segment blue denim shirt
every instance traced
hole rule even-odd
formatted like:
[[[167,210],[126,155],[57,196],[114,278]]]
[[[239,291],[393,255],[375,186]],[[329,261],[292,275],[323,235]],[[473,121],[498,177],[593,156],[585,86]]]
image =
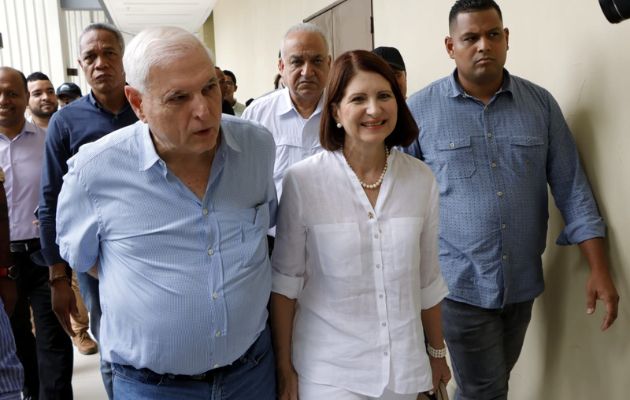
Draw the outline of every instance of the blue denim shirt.
[[[560,245],[575,244],[591,238],[605,236],[605,227],[580,162],[574,140],[558,105],[549,92],[530,82],[504,72],[504,84],[487,105],[465,93],[455,78],[456,72],[433,83],[409,98],[409,107],[420,128],[419,138],[406,151],[424,159],[436,176],[440,190],[440,264],[450,292],[449,299],[487,308],[499,308],[506,304],[531,300],[541,293],[544,288],[541,257],[546,245],[548,213],[548,185],[566,224],[557,240]]]
[[[40,237],[42,254],[48,265],[62,262],[56,242],[56,230],[55,225],[57,198],[62,186],[63,176],[67,171],[67,160],[76,153],[83,144],[92,142],[116,130],[136,122],[137,117],[128,102],[118,114],[113,114],[101,107],[91,93],[71,103],[53,114],[47,130],[42,171],[39,205]]]
[[[221,122],[221,141],[215,154],[205,195],[201,200],[173,174],[156,152],[147,125],[140,122],[112,133],[93,143],[85,145],[68,163],[69,169],[59,196],[57,219],[58,242],[62,256],[78,271],[84,272],[98,261],[99,284],[102,313],[100,332],[102,357],[107,361],[149,369],[160,374],[197,374],[231,363],[244,354],[265,328],[271,284],[271,270],[268,254],[266,232],[275,222],[277,203],[273,177],[275,146],[272,136],[265,128],[239,118],[223,115]]]

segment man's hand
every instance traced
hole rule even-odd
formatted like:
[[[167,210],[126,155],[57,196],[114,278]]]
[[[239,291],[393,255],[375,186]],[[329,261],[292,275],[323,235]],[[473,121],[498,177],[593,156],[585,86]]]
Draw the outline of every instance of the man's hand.
[[[15,281],[7,278],[0,278],[0,296],[4,304],[5,311],[9,317],[13,314],[17,300],[17,291]]]
[[[608,271],[599,271],[593,270],[591,273],[586,286],[587,314],[593,314],[595,310],[597,300],[602,300],[606,308],[606,315],[605,315],[600,329],[605,332],[613,323],[617,317],[618,311],[619,296]]]
[[[78,316],[78,312],[75,295],[69,282],[65,280],[58,280],[51,285],[51,296],[52,308],[58,319],[62,327],[70,337],[74,337],[75,333],[71,326],[70,315]]]

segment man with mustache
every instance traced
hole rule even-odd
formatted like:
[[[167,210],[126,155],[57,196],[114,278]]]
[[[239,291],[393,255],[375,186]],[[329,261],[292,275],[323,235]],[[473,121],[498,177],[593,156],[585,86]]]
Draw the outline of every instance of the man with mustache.
[[[24,398],[33,400],[72,399],[72,378],[73,356],[71,342],[56,318],[51,303],[51,292],[49,286],[48,271],[31,260],[31,255],[40,249],[39,230],[33,223],[35,219],[33,212],[37,206],[41,173],[45,131],[26,120],[24,115],[28,101],[27,80],[20,71],[7,67],[0,67],[0,167],[4,172],[4,185],[9,213],[10,231],[10,250],[14,265],[9,272],[17,287],[17,300],[11,322],[18,356],[24,367],[24,385],[22,392]],[[33,312],[35,335],[31,321],[31,308]]]
[[[125,78],[122,61],[124,46],[122,34],[113,26],[101,23],[94,23],[86,27],[79,37],[79,57],[78,62],[92,91],[55,113],[51,119],[46,138],[40,195],[39,212],[42,252],[45,262],[50,268],[50,277],[53,308],[63,327],[70,336],[76,336],[71,325],[70,313],[77,315],[76,299],[68,278],[70,272],[67,263],[60,255],[56,240],[56,225],[57,198],[63,184],[63,176],[67,171],[67,161],[82,145],[96,140],[115,130],[133,123],[138,120],[124,94]],[[90,313],[90,329],[98,342],[99,339],[101,310],[99,299],[99,284],[97,279],[84,272],[78,272],[77,277],[83,298]],[[106,390],[111,399],[111,370],[108,362],[101,362],[101,371]]]
[[[576,145],[558,104],[547,90],[511,74],[504,67],[507,55],[509,32],[503,25],[500,7],[493,0],[458,0],[452,8],[449,17],[449,35],[445,40],[446,52],[456,62],[454,73],[431,84],[409,99],[409,106],[420,128],[419,138],[409,149],[410,153],[425,160],[435,173],[440,189],[440,264],[450,292],[442,304],[444,334],[450,353],[458,389],[456,399],[507,399],[510,372],[518,359],[530,319],[533,301],[544,289],[541,255],[546,245],[548,210],[548,185],[566,225],[555,243],[562,245],[578,244],[591,269],[587,285],[586,314],[593,314],[597,300],[602,300],[607,310],[601,328],[607,330],[616,319],[619,298],[609,272],[604,243],[605,227],[580,162]]]
[[[272,132],[276,145],[276,157],[274,169],[274,180],[279,199],[282,189],[282,180],[286,169],[293,164],[322,150],[319,141],[319,128],[324,87],[327,81],[331,60],[327,40],[322,30],[315,25],[307,23],[302,23],[289,28],[282,41],[279,68],[285,88],[274,91],[256,100],[245,109],[242,118],[259,122]],[[269,243],[272,247],[272,238]]]
[[[58,109],[58,100],[54,88],[47,75],[41,72],[33,72],[26,78],[29,95],[28,109],[30,113],[32,123],[45,130],[47,129],[49,121],[52,116]]]

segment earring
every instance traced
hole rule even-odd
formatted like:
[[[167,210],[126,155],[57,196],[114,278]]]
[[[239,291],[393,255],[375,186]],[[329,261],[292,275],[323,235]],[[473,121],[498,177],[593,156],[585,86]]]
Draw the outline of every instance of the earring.
[[[342,124],[339,122],[337,122],[336,127],[340,129],[342,128]]]

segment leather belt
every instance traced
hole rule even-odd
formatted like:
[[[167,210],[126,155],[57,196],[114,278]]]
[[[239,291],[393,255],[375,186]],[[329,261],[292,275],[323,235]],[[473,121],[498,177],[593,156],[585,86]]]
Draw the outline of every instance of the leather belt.
[[[10,253],[31,253],[40,249],[41,247],[39,238],[35,238],[33,239],[14,241],[10,242]]]

